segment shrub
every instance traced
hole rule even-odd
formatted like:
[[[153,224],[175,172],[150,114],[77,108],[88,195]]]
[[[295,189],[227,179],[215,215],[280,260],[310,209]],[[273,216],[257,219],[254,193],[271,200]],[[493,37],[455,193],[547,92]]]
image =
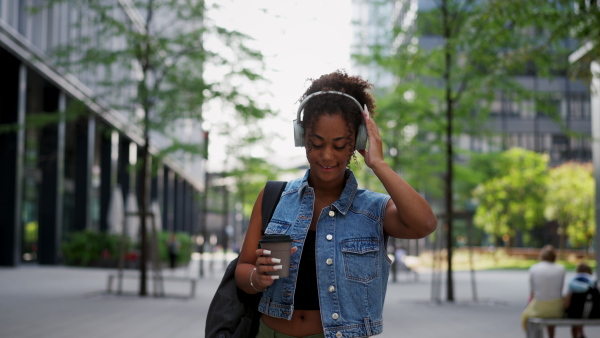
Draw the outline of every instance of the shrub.
[[[72,232],[67,235],[67,240],[62,243],[61,247],[66,265],[83,266],[116,266],[118,258],[121,240],[121,236],[115,234],[111,234],[90,230],[83,230],[85,231]],[[125,252],[129,251],[132,246],[130,240],[126,237],[125,248]]]
[[[76,266],[117,267],[121,240],[121,236],[116,234],[111,234],[90,230],[89,230],[68,233],[67,240],[62,243],[61,247],[64,258],[65,264]],[[179,249],[178,264],[185,265],[189,263],[193,249],[193,242],[187,233],[179,232],[175,234],[180,245]],[[168,251],[167,249],[170,232],[161,231],[157,234],[159,258],[161,262],[168,262]],[[124,254],[128,254],[132,249],[136,249],[138,246],[133,246],[129,237],[125,237],[125,250]],[[147,241],[151,241],[151,235],[149,235]],[[134,256],[139,258],[139,254]]]
[[[179,265],[184,265],[188,264],[191,259],[191,255],[194,247],[193,242],[189,234],[182,232],[177,232],[176,235],[177,240],[179,243],[179,255],[177,261]],[[159,257],[162,262],[168,262],[168,245],[171,232],[165,231],[159,231],[158,234],[158,245]]]

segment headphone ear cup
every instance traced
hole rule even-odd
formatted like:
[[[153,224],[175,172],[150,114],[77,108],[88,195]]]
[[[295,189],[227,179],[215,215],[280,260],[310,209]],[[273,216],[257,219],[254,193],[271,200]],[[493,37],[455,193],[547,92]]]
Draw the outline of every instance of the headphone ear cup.
[[[294,137],[295,147],[304,147],[304,129],[301,123],[297,122],[297,120],[294,120],[293,123],[294,133]]]
[[[365,150],[366,148],[367,140],[368,136],[367,134],[366,127],[364,124],[360,124],[358,130],[357,137],[356,135],[355,148],[357,150]]]

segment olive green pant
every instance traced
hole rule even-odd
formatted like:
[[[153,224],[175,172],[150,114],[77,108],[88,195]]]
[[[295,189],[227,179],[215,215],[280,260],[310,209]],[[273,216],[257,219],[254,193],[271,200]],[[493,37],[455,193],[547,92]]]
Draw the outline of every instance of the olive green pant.
[[[259,331],[256,337],[257,338],[325,338],[324,333],[322,333],[301,337],[297,337],[284,334],[278,332],[272,329],[265,324],[264,323],[261,318],[260,322]]]

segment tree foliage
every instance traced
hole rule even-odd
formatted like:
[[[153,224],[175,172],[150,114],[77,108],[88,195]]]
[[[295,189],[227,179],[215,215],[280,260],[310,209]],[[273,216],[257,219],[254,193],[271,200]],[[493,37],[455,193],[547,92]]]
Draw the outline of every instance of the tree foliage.
[[[481,183],[498,176],[501,176],[507,166],[505,162],[505,158],[501,156],[501,152],[497,151],[483,153],[469,153],[469,159],[465,165],[456,165],[455,170],[456,176],[455,193],[458,206],[473,205],[473,190]]]
[[[272,164],[269,164],[266,160],[245,155],[237,158],[242,164],[239,168],[235,169],[228,173],[232,177],[236,180],[236,192],[238,199],[242,204],[244,217],[249,218],[256,199],[260,192],[264,187],[266,182],[277,178],[278,171],[273,169]]]
[[[474,197],[478,207],[474,217],[474,224],[489,234],[499,239],[506,235],[512,240],[518,231],[526,232],[542,224],[544,220],[544,204],[547,191],[548,171],[547,167],[549,159],[547,155],[537,153],[519,148],[513,148],[500,154],[498,158],[497,173],[494,177],[478,185],[474,191]]]
[[[447,230],[448,266],[448,300],[453,300],[452,261],[453,226],[455,207],[455,165],[461,151],[457,140],[462,134],[481,140],[498,149],[504,146],[502,142],[492,142],[490,137],[492,133],[485,124],[495,100],[501,95],[508,95],[514,102],[532,98],[533,94],[513,76],[524,72],[528,63],[543,63],[549,53],[531,53],[539,44],[540,40],[535,20],[517,14],[511,19],[499,11],[505,1],[447,0],[437,0],[416,11],[412,5],[403,6],[402,22],[389,34],[392,47],[380,44],[368,47],[372,54],[356,56],[357,61],[369,65],[373,65],[390,74],[396,81],[382,92],[383,102],[387,104],[380,108],[379,125],[385,125],[385,121],[398,120],[397,129],[418,128],[418,133],[407,143],[403,139],[388,135],[384,136],[384,144],[393,149],[402,150],[402,160],[406,160],[403,173],[415,187],[431,195],[443,198],[444,222]],[[547,42],[541,46],[548,49],[559,45],[555,39],[542,39]],[[534,34],[522,34],[529,31]]]
[[[81,79],[96,93],[94,99],[108,109],[116,109],[125,114],[134,126],[138,126],[144,142],[141,149],[140,194],[140,211],[143,215],[148,209],[151,161],[150,156],[150,142],[159,149],[172,151],[191,150],[196,154],[201,154],[199,130],[185,138],[184,128],[198,128],[205,118],[203,110],[209,101],[219,100],[222,106],[234,111],[238,120],[247,124],[270,113],[269,109],[260,108],[245,89],[244,84],[264,80],[259,72],[263,69],[261,53],[247,46],[249,37],[240,32],[220,27],[210,19],[209,12],[204,0],[140,0],[130,1],[108,0],[51,0],[44,6],[69,6],[80,19],[74,21],[72,39],[57,50],[55,62]],[[146,218],[141,216],[141,262],[140,295],[146,295]],[[207,79],[207,70],[217,75],[212,82]]]
[[[86,81],[94,91],[95,98],[124,114],[133,124],[141,127],[142,133],[152,133],[154,146],[171,153],[179,149],[200,155],[197,138],[183,139],[181,133],[182,127],[204,120],[203,111],[209,101],[218,100],[225,109],[231,109],[239,120],[248,123],[264,117],[270,110],[259,106],[252,98],[254,93],[244,88],[244,84],[266,80],[260,75],[263,68],[261,52],[248,47],[250,36],[218,26],[210,17],[212,8],[207,8],[204,0],[185,1],[181,0],[139,0],[135,1],[97,0],[78,1],[70,0],[53,0],[46,3],[48,7],[69,5],[81,18],[71,27],[76,34],[72,34],[70,41],[56,48],[54,56],[58,65]],[[209,78],[206,73],[217,74]]]
[[[600,7],[597,0],[535,0],[524,2],[513,1],[491,0],[489,4],[489,18],[496,20],[503,20],[508,28],[505,35],[511,35],[513,39],[529,38],[532,42],[509,52],[518,56],[523,59],[535,61],[535,71],[544,76],[567,72],[573,77],[590,80],[591,76],[589,64],[600,56]],[[529,22],[530,29],[523,32],[526,34],[513,34],[512,28],[515,22]],[[567,58],[571,52],[581,47],[585,47],[586,51],[575,63],[569,64]]]
[[[487,149],[504,150],[509,144],[503,136],[493,132],[486,123],[491,112],[501,113],[493,110],[495,101],[504,98],[522,106],[527,105],[533,114],[545,114],[565,128],[551,93],[538,92],[523,85],[523,76],[550,77],[566,74],[568,65],[566,57],[579,46],[571,38],[584,39],[582,35],[572,35],[572,27],[578,27],[578,20],[590,21],[574,10],[573,1],[553,1],[537,0],[524,2],[499,0],[480,1],[474,0],[435,0],[424,2],[399,4],[393,1],[372,1],[394,9],[400,14],[389,32],[387,41],[367,46],[368,52],[354,56],[356,61],[390,75],[393,80],[377,92],[380,103],[378,121],[383,133],[384,143],[388,149],[393,149],[388,158],[416,188],[430,196],[443,197],[448,233],[448,246],[451,250],[453,214],[456,200],[468,200],[467,196],[459,194],[467,192],[474,183],[469,168],[460,167],[470,155],[465,143],[457,142],[465,135],[478,142],[485,143]],[[408,142],[401,135],[406,129],[419,131]],[[449,249],[448,262],[451,271],[451,251]],[[539,218],[539,209],[533,218]]]
[[[441,181],[446,179],[445,150],[448,146],[448,123],[451,123],[450,135],[454,140],[461,134],[488,141],[498,151],[504,147],[502,140],[492,141],[493,132],[486,124],[493,102],[502,95],[516,102],[534,100],[538,110],[560,121],[557,108],[548,104],[548,95],[534,92],[525,88],[516,76],[530,74],[537,71],[541,76],[553,76],[555,68],[566,69],[566,54],[575,48],[564,44],[568,31],[564,29],[564,21],[558,21],[559,13],[547,4],[537,10],[533,6],[522,11],[520,2],[502,1],[474,1],[438,0],[429,9],[417,11],[414,25],[407,28],[397,27],[388,34],[393,41],[392,48],[382,44],[369,46],[371,54],[353,56],[357,62],[376,67],[392,75],[395,80],[388,88],[378,88],[378,119],[387,149],[394,149],[388,158],[390,163],[396,163],[406,176],[435,196],[442,197]],[[455,141],[452,159],[468,158],[468,149],[462,149]],[[538,10],[545,15],[535,15]]]
[[[545,200],[545,217],[550,221],[556,220],[560,227],[562,236],[567,236],[572,245],[577,246],[584,246],[587,252],[591,244],[595,234],[594,193],[594,181],[591,164],[583,164],[570,162],[551,169],[550,168],[548,189]]]

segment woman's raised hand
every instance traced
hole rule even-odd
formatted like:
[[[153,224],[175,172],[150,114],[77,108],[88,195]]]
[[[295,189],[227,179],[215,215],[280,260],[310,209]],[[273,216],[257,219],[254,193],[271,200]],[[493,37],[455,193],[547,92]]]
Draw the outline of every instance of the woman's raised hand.
[[[365,103],[363,113],[363,117],[364,123],[366,127],[368,138],[368,146],[366,150],[358,150],[359,153],[364,157],[366,165],[371,168],[381,162],[384,162],[382,142],[378,127],[374,121],[370,116],[366,105]]]

